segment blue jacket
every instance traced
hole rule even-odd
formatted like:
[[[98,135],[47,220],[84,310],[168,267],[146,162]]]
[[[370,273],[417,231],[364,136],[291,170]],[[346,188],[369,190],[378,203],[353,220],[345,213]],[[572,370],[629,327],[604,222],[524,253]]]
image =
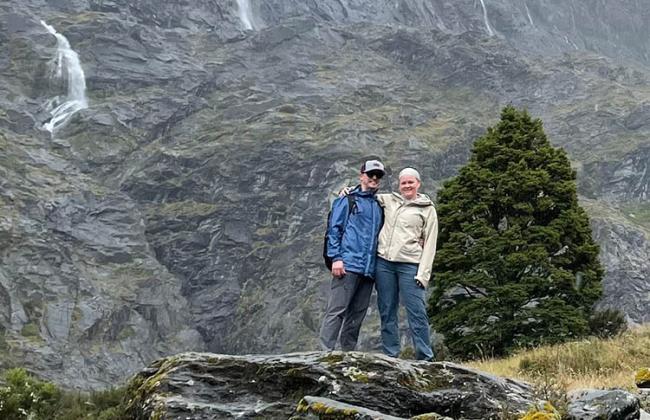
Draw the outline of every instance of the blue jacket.
[[[346,271],[355,273],[374,278],[378,234],[383,222],[383,215],[381,207],[376,200],[374,191],[362,192],[359,186],[349,193],[355,198],[355,207],[349,212],[349,200],[345,197],[340,197],[335,200],[332,206],[331,216],[327,231],[327,255],[334,261],[342,260]]]

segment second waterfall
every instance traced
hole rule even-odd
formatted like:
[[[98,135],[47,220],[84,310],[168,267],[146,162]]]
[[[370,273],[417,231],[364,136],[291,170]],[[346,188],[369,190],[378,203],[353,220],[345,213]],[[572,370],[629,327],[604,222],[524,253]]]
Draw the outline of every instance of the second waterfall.
[[[239,17],[245,29],[250,30],[255,30],[253,14],[251,9],[250,0],[237,0],[238,9]]]

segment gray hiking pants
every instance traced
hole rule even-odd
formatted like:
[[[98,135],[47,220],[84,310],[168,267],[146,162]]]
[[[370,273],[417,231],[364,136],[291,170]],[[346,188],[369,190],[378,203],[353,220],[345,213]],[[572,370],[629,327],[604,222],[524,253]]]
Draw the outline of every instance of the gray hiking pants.
[[[348,272],[341,278],[332,277],[331,288],[327,307],[320,331],[320,341],[322,350],[333,351],[340,333],[340,342],[342,351],[353,351],[356,346],[360,329],[368,308],[373,287],[373,280],[362,275]]]

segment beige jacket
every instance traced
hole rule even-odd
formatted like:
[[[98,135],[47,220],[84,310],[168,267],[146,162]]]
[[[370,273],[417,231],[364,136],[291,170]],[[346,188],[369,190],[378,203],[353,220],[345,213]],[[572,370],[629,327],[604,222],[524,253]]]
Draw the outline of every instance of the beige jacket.
[[[420,264],[415,278],[427,287],[431,274],[431,270],[436,250],[436,244],[438,232],[437,214],[433,204],[429,197],[420,193],[414,201],[405,201],[399,193],[394,192],[390,194],[376,194],[378,201],[384,209],[384,223],[379,235],[378,244],[378,256],[392,262],[406,262]]]

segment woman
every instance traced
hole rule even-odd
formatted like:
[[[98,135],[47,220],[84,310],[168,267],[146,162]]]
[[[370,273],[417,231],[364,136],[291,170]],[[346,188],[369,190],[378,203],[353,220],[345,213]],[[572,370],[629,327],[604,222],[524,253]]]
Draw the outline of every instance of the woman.
[[[395,358],[400,354],[400,344],[398,328],[398,306],[400,299],[405,308],[417,360],[432,360],[434,356],[430,344],[429,327],[425,302],[425,289],[428,284],[435,254],[438,229],[437,216],[433,203],[426,195],[418,193],[421,183],[420,173],[412,168],[404,168],[399,175],[399,193],[378,194],[377,198],[384,210],[384,223],[378,239],[378,256],[375,275],[375,285],[378,296],[378,305],[381,321],[381,334],[384,353]]]

